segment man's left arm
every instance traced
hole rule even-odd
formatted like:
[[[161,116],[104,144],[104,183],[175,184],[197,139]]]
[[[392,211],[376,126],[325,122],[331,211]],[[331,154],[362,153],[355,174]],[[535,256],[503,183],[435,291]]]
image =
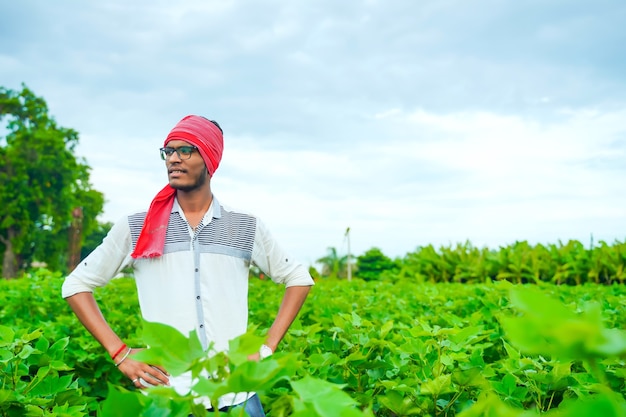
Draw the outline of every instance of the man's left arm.
[[[291,286],[286,289],[282,302],[277,315],[273,323],[268,332],[267,337],[266,344],[274,352],[299,312],[310,290],[311,286]]]
[[[255,237],[255,248],[253,252],[253,262],[263,271],[271,277],[272,281],[285,285],[286,289],[276,317],[267,334],[265,346],[270,348],[273,354],[301,309],[314,282],[310,274],[304,266],[290,257],[278,244],[261,221],[257,221],[257,233]],[[266,356],[268,352],[264,352],[261,356]],[[258,358],[258,353],[252,356]]]
[[[286,289],[282,302],[276,317],[268,332],[266,341],[264,347],[271,349],[271,352],[264,352],[262,347],[261,351],[249,356],[249,360],[258,360],[263,357],[265,357],[276,351],[277,347],[285,335],[298,314],[310,290],[311,286],[291,286]]]

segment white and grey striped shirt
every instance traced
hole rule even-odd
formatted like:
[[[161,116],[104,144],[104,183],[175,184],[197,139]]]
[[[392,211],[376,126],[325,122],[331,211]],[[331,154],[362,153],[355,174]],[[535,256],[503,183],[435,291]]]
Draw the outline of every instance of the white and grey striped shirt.
[[[311,286],[313,281],[306,267],[292,259],[278,244],[260,220],[255,216],[221,205],[214,196],[211,206],[195,231],[191,229],[176,200],[172,209],[166,234],[164,251],[162,257],[146,259],[133,259],[131,255],[142,227],[146,212],[134,214],[117,221],[103,242],[66,278],[61,292],[65,298],[80,292],[93,292],[94,288],[105,285],[126,267],[133,267],[141,312],[145,320],[170,325],[187,336],[195,328],[206,350],[211,343],[217,351],[227,350],[228,341],[246,332],[248,323],[248,280],[250,263],[254,263],[275,282],[290,286]],[[170,382],[180,393],[187,393],[191,383],[190,376],[173,377]],[[245,393],[222,398],[219,406],[237,404],[248,398]]]

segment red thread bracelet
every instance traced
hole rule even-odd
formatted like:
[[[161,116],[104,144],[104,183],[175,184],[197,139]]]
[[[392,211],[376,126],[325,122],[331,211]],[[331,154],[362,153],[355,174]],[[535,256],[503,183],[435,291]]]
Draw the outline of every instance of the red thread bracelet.
[[[124,344],[112,355],[111,354],[111,358],[114,359],[125,349],[128,347],[126,346],[128,345]]]

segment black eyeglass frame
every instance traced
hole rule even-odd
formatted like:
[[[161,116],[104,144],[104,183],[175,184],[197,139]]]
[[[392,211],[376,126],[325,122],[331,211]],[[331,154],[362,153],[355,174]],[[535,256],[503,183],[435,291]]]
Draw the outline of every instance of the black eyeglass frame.
[[[181,146],[177,148],[169,147],[163,147],[159,149],[162,160],[166,160],[173,155],[174,152],[176,152],[180,160],[186,160],[190,159],[193,152],[198,150],[197,146],[189,145],[184,145],[186,146]]]

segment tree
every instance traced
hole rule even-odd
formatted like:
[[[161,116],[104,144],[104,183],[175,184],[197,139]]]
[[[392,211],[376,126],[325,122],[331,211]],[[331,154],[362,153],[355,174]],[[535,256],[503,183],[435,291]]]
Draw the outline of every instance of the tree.
[[[358,276],[365,280],[377,280],[382,272],[395,269],[397,266],[392,260],[382,253],[382,251],[378,248],[374,247],[365,252],[364,254],[357,257],[357,262]]]
[[[58,126],[53,118],[49,116],[46,102],[23,85],[19,92],[0,87],[0,123],[0,133],[4,127],[5,137],[0,136],[0,243],[3,253],[2,274],[3,278],[15,278],[18,271],[36,261],[44,262],[53,268],[65,268],[69,243],[68,231],[72,220],[72,212],[79,207],[84,213],[81,240],[98,226],[96,218],[102,211],[104,200],[102,193],[92,189],[89,180],[89,167],[83,159],[77,157],[74,152],[79,139],[76,131]]]
[[[335,247],[329,247],[327,255],[321,258],[316,261],[317,263],[321,264],[322,268],[321,275],[324,277],[331,277],[333,278],[346,277],[347,273],[347,265],[348,259],[347,255],[345,256],[339,256]]]

